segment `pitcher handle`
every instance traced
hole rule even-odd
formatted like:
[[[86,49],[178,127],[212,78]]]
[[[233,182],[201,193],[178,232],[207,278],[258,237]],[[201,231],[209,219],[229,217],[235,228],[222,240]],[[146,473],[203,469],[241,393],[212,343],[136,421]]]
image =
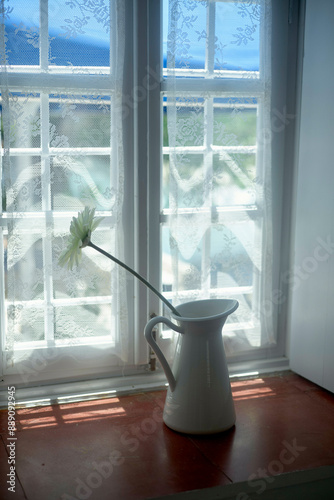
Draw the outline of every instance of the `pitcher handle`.
[[[171,391],[173,392],[175,388],[176,384],[175,378],[169,365],[165,357],[160,348],[153,337],[153,330],[155,326],[159,323],[164,323],[170,328],[176,331],[176,332],[183,333],[182,328],[172,323],[169,319],[162,316],[156,316],[150,320],[147,324],[145,328],[144,334],[147,341],[155,353],[164,371],[170,387]]]

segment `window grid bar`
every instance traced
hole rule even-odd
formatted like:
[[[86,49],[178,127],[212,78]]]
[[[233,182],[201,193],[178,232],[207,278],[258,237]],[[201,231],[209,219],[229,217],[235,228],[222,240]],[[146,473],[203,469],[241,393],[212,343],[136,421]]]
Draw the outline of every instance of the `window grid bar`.
[[[50,237],[48,237],[48,224],[51,214],[52,207],[51,200],[51,183],[50,168],[49,145],[49,103],[48,94],[43,92],[40,97],[41,99],[41,123],[48,126],[41,126],[41,141],[42,153],[41,157],[42,169],[41,175],[42,197],[42,211],[46,214],[44,221],[45,233],[42,237],[43,256],[44,260],[43,264],[44,282],[44,317],[45,339],[49,345],[54,344],[54,315],[52,302],[53,296],[53,275],[52,252],[52,245]]]
[[[257,151],[257,146],[246,146],[242,145],[230,146],[217,146],[210,144],[207,146],[177,146],[173,148],[177,154],[204,154],[209,147],[214,153],[225,152],[230,153],[234,153],[255,154]],[[163,155],[169,155],[171,149],[166,145],[163,149]]]
[[[208,75],[208,77],[212,77],[214,72],[214,67],[215,45],[215,22],[216,6],[214,2],[209,2],[207,6],[207,34],[208,34],[206,42],[206,50],[205,69]]]
[[[206,100],[204,110],[204,145],[205,149],[204,156],[205,180],[204,188],[205,206],[212,207],[212,189],[213,167],[213,155],[210,146],[213,141],[213,122],[212,120],[213,116],[212,99],[210,98]],[[203,293],[206,294],[210,290],[211,286],[210,259],[211,247],[211,228],[208,228],[203,236],[202,245],[202,257],[201,270],[202,278],[201,277]]]
[[[177,210],[177,214],[181,215],[186,214],[188,215],[203,212],[211,213],[212,222],[220,224],[220,220],[221,214],[229,213],[229,220],[232,220],[232,214],[234,222],[245,220],[245,217],[254,221],[262,218],[262,210],[255,206],[237,206],[215,207],[207,207],[203,209],[191,208],[185,209],[181,208]],[[163,211],[160,215],[160,223],[164,224],[168,224],[169,218],[170,215],[175,213],[175,211],[170,209],[163,209]]]
[[[11,220],[24,219],[28,220],[31,219],[43,219],[46,217],[51,216],[55,219],[67,219],[72,216],[77,214],[78,210],[74,209],[72,210],[62,211],[46,210],[42,212],[33,211],[21,212],[7,212],[2,215],[2,224],[5,228],[7,225],[7,220]],[[96,230],[97,231],[106,225],[113,223],[114,219],[113,215],[111,211],[96,211],[96,216],[102,216],[104,219]],[[27,228],[27,231],[30,231],[34,229]]]
[[[29,88],[30,91],[38,92],[42,89],[51,92],[60,92],[66,90],[66,92],[81,91],[86,91],[90,88],[92,93],[103,93],[110,94],[110,90],[112,87],[113,79],[108,75],[102,75],[98,74],[88,76],[84,74],[58,73],[56,74],[49,70],[48,73],[41,73],[40,67],[36,72],[26,72],[8,73],[8,85],[11,91],[20,91],[24,88]],[[85,71],[89,70],[88,66],[80,68]]]
[[[55,299],[55,297],[52,301],[52,306],[58,306],[65,307],[77,305],[94,305],[109,304],[112,299],[112,295],[109,296],[100,296],[75,297],[71,298],[71,297]],[[33,300],[14,300],[16,301],[7,300],[7,305],[17,305],[22,306],[26,308],[41,308],[45,307],[45,301],[41,299],[37,299]]]
[[[205,178],[204,191],[205,204],[209,209],[212,205],[212,189],[213,167],[213,153],[210,145],[213,143],[213,98],[208,98],[205,103],[204,112],[204,158]],[[211,273],[209,272],[211,265],[210,252],[211,254],[211,228],[208,228],[203,236],[202,251],[201,276],[202,288],[205,295],[210,290],[211,286]]]
[[[49,148],[49,152],[50,156],[56,155],[69,156],[83,153],[87,153],[93,156],[98,155],[102,156],[105,155],[110,155],[111,148],[83,148]],[[251,146],[238,145],[232,146],[219,146],[211,144],[209,146],[213,152],[218,152],[225,151],[229,153],[254,154],[257,152],[257,145]],[[42,148],[11,148],[11,156],[40,156],[42,153]],[[206,146],[177,146],[174,148],[177,153],[192,154],[202,154],[205,152]],[[163,146],[163,155],[167,155],[171,152],[169,146]],[[2,150],[2,156],[4,154]]]
[[[213,166],[213,156],[211,148],[211,144],[213,144],[213,98],[207,98],[204,104],[204,157],[205,179],[205,192],[204,197],[206,206],[212,207],[212,188]],[[211,275],[210,271],[211,261],[210,257],[211,249],[211,228],[208,228],[203,236],[202,243],[201,270],[201,275],[202,291],[206,296],[211,288]],[[214,68],[214,57],[215,49],[214,45],[215,37],[215,4],[210,2],[207,6],[207,31],[208,35],[206,47],[206,54],[205,67],[211,76]]]
[[[239,286],[237,287],[210,288],[209,292],[211,297],[222,295],[234,297],[239,296],[251,294],[253,293],[254,287],[252,286]],[[179,299],[192,299],[198,297],[199,292],[196,288],[195,290],[180,290],[177,294]],[[167,299],[173,299],[173,292],[166,291],[164,294]]]
[[[161,89],[163,93],[168,93],[169,89],[181,96],[188,96],[194,93],[197,95],[201,93],[207,95],[209,93],[222,95],[224,97],[234,97],[238,95],[254,97],[257,97],[262,95],[264,91],[264,84],[261,80],[246,78],[233,79],[211,78],[176,78],[175,81],[174,88],[170,87],[171,83],[167,80],[163,80],[161,84]]]
[[[49,97],[47,93],[41,92],[40,96],[41,104],[40,102],[41,123],[48,126],[41,126],[41,161],[42,167],[41,176],[42,198],[42,212],[51,213],[51,183],[50,168],[49,145]],[[52,251],[51,240],[47,237],[48,233],[48,215],[45,218],[45,233],[42,237],[43,258],[44,290],[44,329],[45,339],[48,345],[54,344],[53,308],[52,304],[53,290],[52,263]],[[48,0],[43,1],[45,2],[40,2],[40,63],[41,71],[47,71],[49,63],[49,46],[48,23]]]
[[[246,103],[244,102],[240,103],[236,102],[232,104],[228,102],[222,103],[217,102],[213,104],[215,108],[220,108],[235,109],[239,108],[246,109],[244,108],[253,109],[257,109],[257,103],[251,103],[253,102]],[[193,104],[190,100],[188,103],[186,102],[179,103],[179,106],[185,108],[189,107],[193,107]],[[217,92],[211,96],[214,97],[232,97],[224,94],[226,92]],[[243,98],[253,98],[256,97],[252,94],[247,92],[242,95]],[[164,103],[164,107],[168,108],[171,104],[167,99]],[[204,106],[204,95],[203,98],[203,102],[198,102],[197,107]],[[191,93],[189,89],[189,96],[195,97],[198,95],[194,92]],[[164,92],[164,97],[168,97],[169,92]],[[232,96],[236,98],[236,95]]]
[[[39,38],[40,46],[40,70],[44,71],[48,70],[49,48],[48,24],[48,0],[40,1],[40,40]]]
[[[87,66],[89,65],[81,66],[74,66],[50,65],[47,69],[49,74],[51,74],[55,76],[60,75],[71,75],[73,72],[73,68],[79,71],[83,69],[89,73],[88,79],[92,79],[91,78],[92,73],[96,77],[109,78],[109,66]],[[40,65],[26,65],[22,64],[16,65],[12,65],[8,66],[7,70],[9,74],[25,76],[28,74],[35,75],[41,75],[41,69]],[[83,78],[85,75],[79,73],[73,76],[76,77]]]
[[[76,347],[80,349],[90,345],[96,346],[96,344],[114,347],[116,342],[108,335],[99,335],[101,336],[89,337],[83,336],[79,337],[64,339],[55,339],[54,346],[48,345],[45,340],[35,341],[22,342],[18,342],[15,346],[15,352],[19,352],[25,350],[32,351],[35,349],[48,349],[54,347],[59,348],[57,349]]]
[[[108,147],[103,148],[95,147],[91,147],[87,148],[83,147],[73,148],[58,148],[50,147],[49,150],[49,156],[63,155],[61,156],[81,155],[82,153],[86,153],[92,155],[110,155],[110,148]],[[11,148],[11,156],[39,156],[43,154],[42,148]]]
[[[8,81],[7,64],[5,64],[2,79],[3,88],[1,88],[1,127],[3,131],[0,144],[1,154],[0,165],[1,169],[0,173],[1,189],[2,191],[4,183],[3,175],[9,165],[10,134],[6,132],[10,129],[9,108],[9,93],[7,89]],[[5,298],[5,257],[4,240],[3,219],[3,204],[1,201],[0,212],[0,222],[1,220],[0,235],[1,239],[0,244],[1,265],[0,278],[0,324],[1,332],[0,343],[1,353],[3,352],[6,345],[7,317],[8,318],[6,301]],[[0,31],[0,49],[2,54],[5,56],[6,52],[5,35],[4,31],[5,27],[1,24]],[[2,375],[4,369],[5,363],[1,362],[0,374]],[[1,354],[1,361],[3,361],[2,354]]]
[[[184,68],[176,68],[172,70],[168,68],[164,68],[163,73],[164,79],[168,79],[169,75],[175,76],[179,78],[186,77],[192,77],[204,79],[210,77],[210,72],[206,69]],[[227,79],[237,79],[250,78],[260,80],[260,71],[234,70],[221,69],[219,70],[213,70],[211,73],[214,78]]]

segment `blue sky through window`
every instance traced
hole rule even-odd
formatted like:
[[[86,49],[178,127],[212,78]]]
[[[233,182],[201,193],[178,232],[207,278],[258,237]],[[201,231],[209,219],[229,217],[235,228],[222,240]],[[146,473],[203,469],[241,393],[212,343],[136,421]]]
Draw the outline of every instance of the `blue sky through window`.
[[[88,66],[108,66],[110,57],[109,8],[107,8],[108,2],[106,2],[106,7],[100,11],[91,12],[80,8],[80,2],[49,2],[49,12],[48,16],[50,44],[50,64],[61,65]],[[6,29],[8,38],[7,47],[10,64],[39,65],[39,34],[40,30],[39,7],[39,0],[17,0],[11,3],[12,10],[6,23]],[[98,53],[95,48],[99,48]]]
[[[80,2],[51,2],[49,4],[49,18],[50,54],[50,64],[82,66],[90,65],[99,66],[109,66],[110,35],[108,31],[108,12],[107,7],[97,14],[79,9]],[[215,69],[259,70],[259,29],[251,6],[246,9],[244,2],[218,2],[214,2],[216,10],[215,19]],[[13,8],[7,25],[9,56],[9,63],[14,64],[39,65],[38,39],[39,29],[39,0],[17,0],[13,3]],[[191,29],[187,31],[188,46],[185,63],[181,56],[177,62],[180,67],[205,68],[206,37],[206,2],[197,2],[191,13],[195,20]],[[163,0],[163,60],[166,67],[168,26],[168,0]],[[100,48],[97,56],[96,47]]]
[[[233,1],[214,2],[215,8],[215,69],[226,69],[259,71],[259,24],[258,20],[260,5],[247,5],[243,2]],[[180,15],[178,19],[178,26],[183,33],[187,33],[187,50],[186,63],[189,67],[205,69],[205,61],[207,25],[207,2],[193,2],[190,10],[183,9],[180,1]],[[168,28],[168,8],[169,0],[163,0],[163,53],[164,65],[166,68]],[[193,26],[188,30],[187,23],[189,17],[193,18],[191,22]],[[182,67],[183,63],[179,61],[179,66]],[[183,19],[185,27],[183,29],[182,21]]]

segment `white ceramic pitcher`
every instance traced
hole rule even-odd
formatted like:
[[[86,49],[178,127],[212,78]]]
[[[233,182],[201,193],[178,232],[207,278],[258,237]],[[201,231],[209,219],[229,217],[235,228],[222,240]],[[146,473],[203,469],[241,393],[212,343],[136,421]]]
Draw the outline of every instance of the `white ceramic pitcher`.
[[[169,383],[163,416],[164,423],[172,429],[180,432],[192,434],[208,434],[224,431],[232,427],[235,422],[235,413],[222,336],[222,329],[227,317],[237,309],[239,301],[226,299],[210,299],[184,303],[175,308],[181,316],[171,315],[177,324],[162,316],[158,316],[150,320],[145,328],[145,338],[154,351],[164,370]],[[160,322],[180,333],[178,341],[172,371],[162,352],[153,337],[154,327]]]

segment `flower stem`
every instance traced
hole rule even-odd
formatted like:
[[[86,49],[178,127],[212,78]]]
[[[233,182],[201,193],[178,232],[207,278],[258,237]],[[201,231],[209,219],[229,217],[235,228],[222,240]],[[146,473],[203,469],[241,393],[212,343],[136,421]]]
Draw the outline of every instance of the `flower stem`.
[[[107,257],[125,269],[138,279],[144,284],[163,301],[168,308],[172,311],[174,315],[179,316],[181,315],[178,312],[170,302],[143,277],[124,263],[115,257],[99,247],[94,244],[91,241],[86,245],[91,247]]]

